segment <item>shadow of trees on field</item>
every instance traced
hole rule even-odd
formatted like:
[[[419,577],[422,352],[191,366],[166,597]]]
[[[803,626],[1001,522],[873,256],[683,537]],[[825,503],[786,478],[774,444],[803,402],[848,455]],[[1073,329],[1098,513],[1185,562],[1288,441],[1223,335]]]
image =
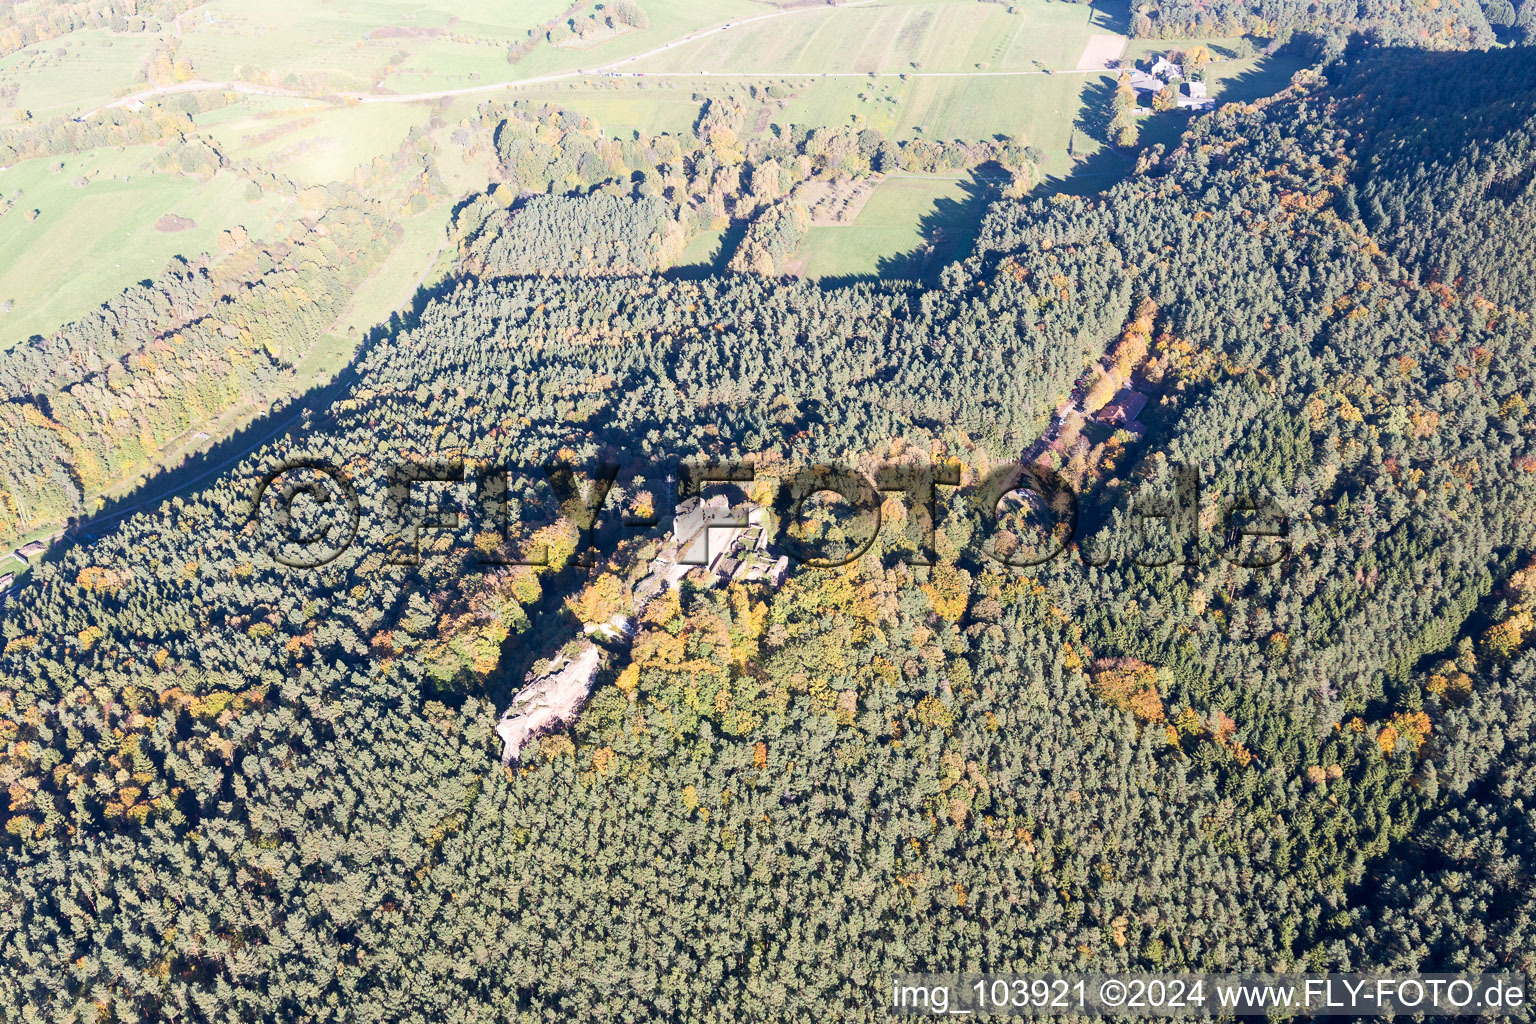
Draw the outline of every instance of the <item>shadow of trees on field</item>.
[[[1222,82],[1218,102],[1251,101],[1271,95],[1288,87],[1292,76],[1307,64],[1306,58],[1289,50],[1261,57],[1252,68]]]
[[[1103,0],[1092,4],[1089,19],[1089,27],[1097,32],[1127,35],[1130,31],[1131,19],[1131,5],[1129,0]]]
[[[461,282],[447,277],[438,283],[420,286],[406,308],[390,313],[390,318],[364,334],[346,364],[329,381],[282,400],[249,423],[201,451],[192,453],[176,464],[151,470],[140,484],[117,496],[106,500],[96,514],[72,518],[65,528],[65,537],[89,543],[123,519],[139,511],[151,511],[157,503],[188,494],[219,474],[235,469],[241,461],[257,453],[260,448],[293,431],[307,433],[331,417],[331,403],[359,381],[361,364],[377,345],[416,324],[428,303],[456,289]],[[52,548],[49,555],[61,557],[65,547]]]
[[[925,241],[907,252],[879,257],[874,273],[840,275],[821,278],[819,284],[828,289],[861,283],[892,282],[931,286],[936,284],[944,267],[967,256],[973,246],[988,207],[1001,196],[1002,187],[1011,179],[1010,173],[994,160],[974,167],[960,184],[961,198],[939,197],[919,219],[918,230]]]
[[[1110,126],[1113,115],[1112,104],[1118,80],[1112,75],[1106,75],[1084,86],[1081,95],[1079,113],[1073,124],[1074,130],[1094,141],[1106,146],[1112,145]]]
[[[731,259],[747,232],[750,221],[744,217],[732,220],[723,233],[715,250],[705,261],[674,266],[665,271],[662,276],[674,280],[697,280],[725,274]]]
[[[1077,160],[1067,175],[1046,175],[1031,194],[1032,198],[1056,194],[1085,196],[1096,194],[1109,188],[1132,172],[1135,166],[1134,156],[1111,147],[1105,147],[1087,157]]]

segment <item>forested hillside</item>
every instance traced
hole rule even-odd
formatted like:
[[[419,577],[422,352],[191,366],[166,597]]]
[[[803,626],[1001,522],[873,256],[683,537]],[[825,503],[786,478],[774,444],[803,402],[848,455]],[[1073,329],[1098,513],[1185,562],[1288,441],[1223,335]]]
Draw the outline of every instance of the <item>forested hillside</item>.
[[[1481,4],[1475,0],[1451,0],[1447,3],[1423,4],[1410,0],[1330,0],[1320,3],[1298,3],[1286,0],[1159,0],[1136,8],[1133,25],[1137,35],[1176,38],[1204,35],[1247,35],[1266,38],[1298,32],[1309,32],[1339,42],[1356,33],[1379,45],[1447,50],[1488,46],[1495,39],[1494,25],[1527,33],[1536,9],[1526,0],[1518,12],[1511,0],[1493,0]]]
[[[335,326],[347,305],[402,237],[401,221],[440,200],[447,190],[426,132],[413,127],[395,152],[358,168],[351,180],[316,188],[242,164],[247,197],[276,196],[294,217],[279,238],[253,238],[240,226],[218,235],[218,251],[171,261],[158,276],[130,287],[83,318],[0,354],[1,450],[11,454],[0,468],[0,543],[53,531],[94,511],[98,497],[170,461],[190,436],[215,429],[244,405],[266,406],[293,393],[296,367]],[[950,171],[996,161],[1026,184],[1038,154],[1006,136],[973,142],[891,141],[873,128],[788,126],[770,138],[746,138],[747,104],[731,97],[704,101],[690,134],[619,139],[579,113],[548,104],[485,102],[454,131],[464,160],[483,161],[490,181],[457,203],[449,232],[458,247],[457,276],[635,276],[669,270],[693,235],[748,221],[749,242],[736,255],[736,266],[770,276],[783,273],[804,230],[805,213],[797,191],[809,182],[848,181],[897,170]],[[195,130],[194,115],[228,105],[234,93],[197,93],[87,121],[62,117],[16,129],[0,139],[0,164],[110,146],[156,144],[156,163],[179,175],[211,175],[231,162]]]
[[[667,270],[675,264],[685,243],[698,232],[721,230],[734,221],[747,223],[747,241],[730,256],[733,268],[775,277],[784,273],[809,224],[802,190],[811,183],[860,181],[892,172],[945,173],[991,163],[1009,171],[1020,190],[1027,190],[1041,155],[1013,138],[999,137],[969,142],[893,141],[872,127],[775,125],[769,137],[753,137],[747,126],[749,103],[735,96],[705,100],[690,134],[606,138],[597,124],[574,110],[492,102],[481,106],[474,130],[497,157],[491,186],[463,202],[455,217],[464,269],[478,276],[525,275],[612,276]]]
[[[87,512],[89,500],[117,482],[153,468],[162,452],[252,396],[275,398],[284,394],[290,370],[328,330],[355,289],[383,256],[382,248],[397,231],[378,205],[354,194],[316,218],[292,241],[265,242],[248,238],[241,229],[225,234],[220,260],[170,266],[159,280],[132,288],[94,314],[48,339],[0,354],[0,386],[11,399],[0,406],[7,456],[0,471],[0,539],[13,539]]]
[[[655,275],[686,193],[766,212],[746,237],[772,261],[787,189],[729,180],[731,139],[712,128],[689,160],[599,143],[562,165],[574,115],[487,110],[503,182],[575,176],[592,186],[647,162],[638,190],[509,203],[494,187],[460,211],[457,276],[396,331],[377,333],[331,407],[193,495],[167,502],[44,564],[0,614],[0,739],[8,798],[0,885],[0,1005],[36,1020],[881,1020],[891,973],[910,970],[1534,969],[1530,884],[1536,611],[1533,288],[1520,250],[1536,183],[1536,86],[1527,52],[1420,56],[1380,50],[1305,75],[1274,101],[1224,107],[1103,196],[1000,201],[990,209],[975,253],[936,286],[820,288],[744,272],[687,283]],[[503,769],[491,727],[527,670],[633,586],[660,530],[592,524],[550,465],[618,465],[608,518],[657,510],[680,463],[752,457],[763,492],[798,465],[959,462],[960,485],[940,487],[931,566],[914,550],[922,509],[889,492],[879,539],[848,567],[798,567],[782,587],[683,588],[652,603],[578,720]],[[306,459],[344,469],[359,494],[359,540],[321,568],[284,568],[251,501],[265,472]],[[175,340],[113,339],[103,360],[283,356],[256,328],[302,315],[276,264]],[[984,479],[1028,449],[1080,492],[1081,542],[1044,565],[1004,564],[1029,538],[1017,516],[999,524]],[[390,522],[389,469],[403,457],[509,469],[508,535],[481,516],[490,490],[468,482],[421,489],[474,523],[402,540]],[[7,374],[14,445],[68,447],[73,422],[112,421],[113,372],[90,363],[51,380],[44,410],[19,369]],[[221,292],[190,266],[165,294],[132,297],[170,330]],[[1235,547],[1230,497],[1245,492],[1289,523],[1287,536]],[[360,205],[326,262],[344,291],[348,233],[387,229]],[[829,152],[805,134],[752,161],[784,168]],[[880,139],[830,134],[840,160],[883,159]],[[1082,381],[1110,380],[1086,417],[1059,414]],[[1100,415],[1117,389],[1148,399],[1122,423]],[[820,514],[809,532],[840,537],[850,525]],[[1418,131],[1396,116],[1411,81]],[[510,564],[538,545],[543,565]]]

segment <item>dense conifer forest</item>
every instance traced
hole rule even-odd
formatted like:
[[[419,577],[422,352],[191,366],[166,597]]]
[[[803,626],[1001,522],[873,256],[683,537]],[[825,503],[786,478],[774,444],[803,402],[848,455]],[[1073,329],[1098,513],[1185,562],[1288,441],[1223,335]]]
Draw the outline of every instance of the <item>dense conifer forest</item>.
[[[1203,35],[1241,35],[1261,39],[1287,37],[1296,32],[1317,35],[1340,47],[1353,34],[1385,46],[1445,49],[1488,46],[1500,31],[1528,41],[1536,22],[1536,8],[1527,0],[1460,0],[1432,5],[1400,0],[1361,0],[1350,2],[1297,3],[1290,0],[1217,0],[1208,3],[1191,0],[1159,0],[1136,7],[1132,26],[1137,35],[1180,39]]]
[[[334,395],[231,471],[63,550],[0,610],[0,763],[10,800],[0,841],[0,1004],[19,1021],[877,1020],[893,972],[930,970],[1535,970],[1531,873],[1536,841],[1535,278],[1523,251],[1536,213],[1536,65],[1525,50],[1441,54],[1378,47],[1348,52],[1266,102],[1225,105],[1102,196],[997,200],[972,254],[928,287],[903,283],[824,288],[775,276],[800,216],[786,186],[834,157],[861,174],[889,159],[1030,164],[1011,139],[922,153],[846,130],[792,134],[776,149],[738,153],[728,106],[705,108],[693,152],[611,144],[570,112],[486,106],[479,130],[497,152],[494,180],[458,208],[455,274],[408,316],[371,336]],[[292,246],[231,237],[224,261],[176,266],[59,339],[0,358],[6,461],[0,529],[19,536],[43,500],[72,502],[221,404],[275,376],[356,283],[360,260],[393,226],[366,195],[334,196],[319,241]],[[797,565],[783,586],[683,587],[650,605],[576,720],[503,768],[492,726],[527,672],[629,591],[662,537],[647,521],[701,465],[753,464],[738,488],[769,506],[775,483],[804,465],[953,465],[958,483],[938,486],[931,543],[921,494],[885,491],[880,535],[848,566]],[[300,462],[342,469],[358,495],[357,540],[314,569],[279,564],[258,485]],[[1004,513],[985,483],[1028,451],[1078,494],[1078,533],[1060,557],[1030,565],[1039,517]],[[702,219],[752,215],[740,265],[698,281],[661,275]],[[466,480],[416,487],[414,500],[453,511],[460,526],[403,534],[390,472],[403,460],[463,463]],[[590,479],[619,466],[598,522],[554,466]],[[825,507],[774,530],[844,538],[856,525]],[[1101,415],[1125,389],[1148,399],[1125,423]],[[147,423],[123,416],[128,393],[151,394]],[[480,483],[501,467],[506,494]]]

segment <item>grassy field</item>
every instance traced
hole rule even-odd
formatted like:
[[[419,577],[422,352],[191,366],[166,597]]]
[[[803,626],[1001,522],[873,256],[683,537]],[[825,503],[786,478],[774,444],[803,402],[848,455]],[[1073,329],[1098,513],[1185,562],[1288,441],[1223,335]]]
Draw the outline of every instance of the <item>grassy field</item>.
[[[372,46],[362,38],[371,29],[389,23],[386,19],[392,11],[376,11],[392,5],[362,4],[347,6],[356,14],[343,16],[337,6],[307,3],[302,0],[267,0],[259,5],[217,0],[185,18],[179,56],[190,61],[197,77],[213,80],[247,80],[283,84],[288,76],[324,77],[335,86],[367,87],[388,56],[387,42]]]
[[[295,393],[329,383],[352,359],[357,352],[359,338],[345,333],[324,334],[314,342],[309,351],[294,367],[297,379],[293,387]]]
[[[1077,131],[1085,85],[1107,80],[1109,75],[1077,73],[1075,67],[1092,34],[1119,31],[1124,16],[1097,7],[1044,0],[1022,0],[1012,8],[964,0],[893,0],[875,5],[846,8],[806,8],[794,14],[733,27],[625,66],[659,76],[653,82],[677,82],[702,89],[778,84],[790,97],[773,117],[775,124],[867,124],[895,138],[972,139],[1007,134],[1038,147],[1046,156],[1045,172],[1060,176],[1070,171],[1069,141],[1078,158],[1091,157],[1102,147],[1099,139]],[[711,70],[712,77],[664,77]]]
[[[430,283],[434,278],[433,272],[445,239],[444,227],[448,219],[451,203],[444,202],[402,222],[405,232],[404,237],[384,262],[358,289],[336,323],[336,332],[354,342],[371,328],[387,319],[389,312],[407,305],[421,282]]]
[[[749,133],[795,124],[868,124],[897,139],[969,140],[1007,134],[1044,153],[1045,190],[1092,191],[1108,185],[1130,165],[1093,128],[1113,76],[1105,72],[1078,72],[1075,67],[1092,34],[1122,32],[1128,10],[1046,0],[1019,0],[1011,7],[972,0],[888,0],[855,6],[782,8],[754,0],[642,0],[651,23],[583,49],[540,43],[515,65],[506,63],[506,49],[569,8],[569,0],[468,0],[464,3],[375,0],[316,4],[308,0],[212,0],[181,19],[180,50],[199,78],[260,80],[276,85],[407,92],[487,86],[635,57],[621,68],[650,78],[585,76],[467,94],[448,102],[342,104],[256,95],[199,117],[198,124],[228,156],[312,185],[351,179],[360,166],[394,151],[408,130],[437,116],[441,171],[453,191],[483,188],[485,172],[446,141],[454,123],[488,98],[514,98],[559,104],[593,117],[610,136],[689,132],[703,98],[777,83],[781,98],[754,107]],[[238,177],[224,172],[211,181],[145,173],[152,149],[70,157],[56,174],[50,160],[28,162],[0,175],[0,193],[24,192],[0,237],[0,296],[16,306],[0,318],[0,345],[55,328],[132,282],[156,274],[171,255],[201,253],[218,232],[239,222],[258,234],[280,211],[246,204]],[[958,181],[886,181],[852,228],[816,228],[803,253],[808,276],[831,277],[894,273],[933,228],[976,211],[957,198]],[[28,48],[0,62],[0,85],[19,84],[15,103],[40,115],[81,109],[131,90],[154,37],[89,30]],[[402,249],[360,293],[338,329],[359,330],[406,299],[441,238],[447,204],[410,220]],[[1217,100],[1253,98],[1284,87],[1297,62],[1253,58],[1216,62],[1210,75]],[[1144,122],[1144,142],[1173,141],[1186,121],[1167,115]],[[167,212],[193,219],[197,227],[178,233],[156,232],[152,224]],[[1165,52],[1189,41],[1133,41],[1131,58]],[[713,236],[696,241],[684,263],[698,266],[720,245]],[[1237,40],[1205,40],[1218,55],[1233,53]],[[43,215],[29,225],[22,214],[35,206]]]
[[[812,228],[798,252],[801,275],[816,280],[930,276],[948,262],[963,257],[972,244],[986,194],[970,177],[890,176],[880,182],[852,225]],[[922,262],[911,258],[915,252],[930,242],[936,247],[932,257]]]
[[[253,67],[267,73],[274,84],[282,84],[287,77],[310,78],[323,75],[335,88],[368,88],[383,77],[394,56],[403,53],[409,61],[421,50],[451,37],[458,40],[451,60],[441,62],[444,69],[468,74],[474,53],[490,56],[482,64],[506,73],[505,51],[512,42],[526,38],[528,28],[564,10],[563,0],[520,0],[513,4],[474,0],[463,3],[366,0],[337,4],[297,0],[266,0],[258,6],[243,0],[216,0],[185,18],[181,54],[191,60],[198,76],[210,79],[250,78]]]
[[[725,83],[699,83],[674,80],[599,79],[565,81],[542,86],[516,88],[500,94],[508,98],[550,103],[577,110],[595,119],[607,135],[623,137],[640,130],[649,135],[690,132],[698,117],[703,96],[723,94],[739,90]]]
[[[222,172],[205,183],[188,176],[150,173],[144,170],[157,151],[150,147],[134,147],[121,151],[96,151],[77,157],[25,161],[0,174],[0,191],[9,197],[21,192],[0,233],[0,301],[11,300],[15,308],[0,317],[0,345],[8,346],[37,333],[45,333],[90,310],[131,283],[157,275],[175,254],[194,255],[210,249],[217,234],[238,223],[260,238],[281,212],[273,199],[251,204],[244,198],[244,182],[232,173]],[[193,220],[197,226],[177,232],[156,231],[154,224],[166,213]],[[41,214],[29,224],[23,214],[34,208]],[[88,179],[84,187],[75,187],[78,178]]]
[[[762,77],[706,80],[673,78],[573,81],[510,90],[501,95],[569,107],[595,118],[606,134],[626,137],[636,130],[649,134],[690,132],[698,117],[702,99],[715,95],[741,94],[750,86],[781,85],[787,98],[769,103],[769,125],[859,124],[874,127],[893,138],[978,139],[1006,133],[1040,147],[1053,159],[1052,170],[1065,169],[1067,143],[1077,116],[1084,82],[1109,77],[1076,74],[1003,78],[806,78]],[[1092,152],[1097,143],[1079,137],[1077,152]]]
[[[656,79],[645,83],[645,91],[608,94],[608,110],[620,117],[597,115],[605,130],[686,131],[697,116],[698,101],[691,97],[742,91],[747,85],[781,84],[788,98],[771,104],[770,124],[853,124],[872,127],[895,139],[972,140],[1006,134],[1039,148],[1045,156],[1045,172],[1059,176],[1069,171],[1068,142],[1080,159],[1101,149],[1101,141],[1075,128],[1084,115],[1084,86],[1112,81],[1108,73],[1009,77],[870,79],[860,77],[819,79],[767,77],[739,80]],[[516,92],[520,96],[534,96],[582,110],[600,111],[604,99],[585,90],[566,87]],[[636,110],[651,110],[647,120],[626,122],[621,113],[632,104]],[[677,85],[670,93],[661,88],[666,82]],[[646,80],[618,80],[635,84]]]
[[[1250,100],[1273,94],[1288,87],[1292,76],[1306,66],[1306,61],[1298,56],[1255,57],[1243,60],[1223,61],[1212,65],[1208,73],[1215,95],[1224,100]]]
[[[761,73],[1018,71],[1074,67],[1088,37],[1089,6],[1025,0],[1012,8],[964,0],[895,0],[857,7],[811,7],[781,16],[738,25],[634,63],[632,69],[649,72],[711,71]]]
[[[752,0],[642,0],[650,24],[644,29],[632,29],[589,46],[557,46],[542,42],[515,65],[507,65],[504,51],[495,54],[495,61],[483,64],[486,54],[476,54],[470,58],[484,81],[503,81],[533,77],[598,66],[674,42],[688,34],[733,19],[771,13],[772,9]],[[479,83],[467,79],[468,66],[463,61],[464,53],[475,45],[440,39],[383,81],[385,87],[398,93],[468,87]],[[520,8],[510,20],[521,26],[538,25],[568,9],[566,4],[550,5],[544,0],[535,0],[526,11]],[[508,43],[528,38],[525,26],[505,36]],[[504,12],[491,21],[509,20]]]
[[[426,122],[431,115],[425,104],[385,104],[336,106],[301,100],[268,98],[243,117],[227,117],[205,125],[207,132],[224,151],[253,159],[268,169],[280,171],[308,185],[349,179],[358,166],[395,151],[411,127]]]
[[[109,99],[116,91],[132,84],[154,42],[154,37],[147,34],[117,34],[96,30],[83,30],[62,38],[38,43],[0,59],[0,89],[13,84],[19,87],[12,107],[31,111],[35,119],[82,109],[88,99]]]
[[[678,261],[678,266],[713,266],[717,261],[722,241],[728,235],[728,228],[715,231],[703,231],[693,237],[685,248]]]

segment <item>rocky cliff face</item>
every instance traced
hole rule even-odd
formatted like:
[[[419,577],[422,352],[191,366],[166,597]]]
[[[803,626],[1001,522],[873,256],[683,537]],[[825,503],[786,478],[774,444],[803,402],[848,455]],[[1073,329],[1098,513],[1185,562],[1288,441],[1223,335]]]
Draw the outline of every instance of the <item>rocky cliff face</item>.
[[[746,582],[763,581],[774,587],[782,583],[788,570],[788,557],[771,552],[763,509],[749,504],[732,508],[722,495],[708,500],[691,499],[675,509],[672,535],[634,591],[630,612],[636,618],[650,600],[668,588],[676,588],[683,577],[696,570],[706,586],[723,586],[734,579]],[[588,639],[574,657],[560,656],[546,673],[519,690],[498,724],[495,732],[503,739],[503,763],[512,763],[531,740],[573,721],[590,694],[603,660],[604,650]],[[633,630],[621,615],[606,627],[590,628],[612,639],[629,640]]]

